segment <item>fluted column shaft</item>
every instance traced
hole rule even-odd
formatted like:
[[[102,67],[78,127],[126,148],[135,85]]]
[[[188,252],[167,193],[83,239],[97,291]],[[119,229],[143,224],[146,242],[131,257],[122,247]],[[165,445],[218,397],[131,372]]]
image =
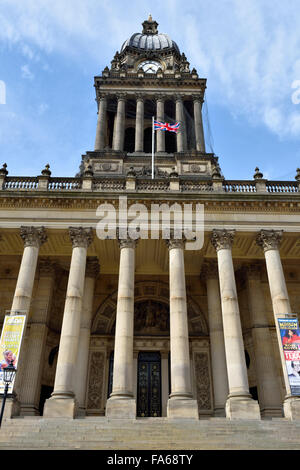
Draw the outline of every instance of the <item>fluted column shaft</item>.
[[[180,126],[179,130],[176,135],[177,141],[177,152],[181,152],[186,151],[187,147],[187,141],[185,123],[184,111],[184,107],[183,102],[181,97],[176,97],[176,122],[180,122]]]
[[[164,98],[162,97],[157,97],[156,102],[156,110],[157,120],[163,122],[164,120]],[[159,152],[165,152],[165,131],[157,131],[156,134],[156,142],[157,140],[156,151]]]
[[[80,414],[85,414],[86,388],[87,384],[88,364],[90,339],[91,323],[92,319],[94,292],[96,278],[99,272],[99,266],[97,258],[93,257],[87,259],[85,280],[82,304],[82,310],[77,357],[76,366],[75,384],[74,389],[78,404]]]
[[[144,98],[140,96],[137,97],[136,108],[136,119],[135,140],[135,152],[143,152],[144,146]]]
[[[55,279],[55,272],[54,265],[47,259],[39,261],[39,279],[36,292],[35,301],[32,307],[32,315],[30,323],[30,329],[27,344],[26,360],[24,366],[24,370],[22,380],[22,386],[20,395],[21,407],[21,413],[28,415],[39,415],[38,409],[40,394],[41,380],[42,372],[44,365],[44,356],[48,331],[47,324],[52,303],[52,299]]]
[[[194,118],[195,130],[196,146],[196,150],[205,153],[205,143],[203,126],[202,113],[202,101],[200,97],[194,97]]]
[[[246,267],[246,277],[249,309],[252,323],[252,335],[254,346],[256,375],[259,400],[261,411],[264,416],[282,416],[282,401],[274,358],[274,355],[271,336],[266,315],[266,310],[264,298],[264,293],[262,289],[260,269],[260,265],[252,265]]]
[[[228,394],[228,384],[226,360],[221,306],[220,293],[218,277],[218,267],[215,263],[204,264],[203,275],[206,281],[208,306],[208,312],[210,339],[210,345],[212,365],[213,386],[214,396],[214,408],[216,416],[223,416],[225,412],[225,405]]]
[[[99,98],[99,103],[98,116],[96,133],[95,146],[95,151],[104,149],[105,145],[107,118],[107,97],[103,96]]]
[[[114,127],[113,144],[113,150],[122,151],[123,151],[124,147],[125,125],[125,113],[126,97],[122,95],[123,96],[118,96],[117,113],[116,118],[115,116],[116,122]]]

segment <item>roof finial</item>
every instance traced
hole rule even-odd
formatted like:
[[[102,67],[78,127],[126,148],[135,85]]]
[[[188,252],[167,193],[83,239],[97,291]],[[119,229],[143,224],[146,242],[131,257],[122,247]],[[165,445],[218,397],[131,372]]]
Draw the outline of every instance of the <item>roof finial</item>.
[[[151,13],[149,13],[148,21],[151,22],[153,21]]]
[[[142,25],[143,25],[143,30],[142,34],[150,35],[154,35],[158,33],[157,29],[158,23],[152,19],[152,15],[150,13],[148,19],[149,20],[145,20]]]

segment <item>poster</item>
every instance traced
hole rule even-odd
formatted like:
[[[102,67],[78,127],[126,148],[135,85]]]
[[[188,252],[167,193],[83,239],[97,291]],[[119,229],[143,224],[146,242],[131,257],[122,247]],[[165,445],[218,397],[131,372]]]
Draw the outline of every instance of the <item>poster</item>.
[[[26,315],[11,315],[5,316],[0,342],[0,393],[4,393],[4,389],[5,385],[3,381],[3,368],[10,364],[10,361],[13,360],[13,365],[17,368],[18,361],[21,345],[24,328],[26,319]],[[8,393],[12,393],[13,387],[13,382],[8,389]]]
[[[300,395],[300,332],[298,320],[297,318],[291,319],[278,319],[279,329],[281,338],[281,342],[283,350],[287,371],[290,386],[292,395]]]

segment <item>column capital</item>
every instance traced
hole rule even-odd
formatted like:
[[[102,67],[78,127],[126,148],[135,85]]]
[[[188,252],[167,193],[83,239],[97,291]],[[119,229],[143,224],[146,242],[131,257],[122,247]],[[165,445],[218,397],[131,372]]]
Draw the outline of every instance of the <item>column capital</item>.
[[[38,248],[44,243],[47,241],[47,236],[46,231],[44,227],[37,227],[29,226],[31,227],[25,226],[21,226],[20,229],[20,235],[23,240],[24,244],[24,247],[31,246],[37,247]]]
[[[158,93],[157,92],[154,96],[154,97],[156,101],[160,101],[164,102],[167,98],[167,95]]]
[[[145,100],[145,95],[141,93],[137,93],[135,94],[136,100],[136,102],[141,101],[139,102],[144,102]]]
[[[127,93],[121,92],[117,93],[116,92],[116,97],[118,100],[119,101],[126,101],[127,97]]]
[[[192,97],[193,102],[200,102],[201,105],[204,101],[203,98],[201,94],[193,94]]]
[[[129,236],[128,232],[127,231],[126,238],[121,236],[124,234],[121,235],[120,232],[120,228],[117,228],[116,233],[117,231],[117,237],[120,249],[125,248],[135,248],[138,242],[138,239],[134,239]]]
[[[86,277],[94,278],[96,279],[100,271],[100,266],[97,257],[88,257],[87,260],[86,265],[86,269],[85,273]]]
[[[235,230],[217,229],[213,229],[211,236],[211,242],[217,252],[222,249],[230,249],[232,248],[235,232]]]
[[[183,100],[183,95],[179,94],[176,94],[174,97],[176,102],[182,102]]]
[[[202,266],[201,275],[202,278],[206,280],[209,279],[218,279],[219,275],[218,270],[218,265],[216,261],[205,261]]]
[[[83,247],[88,248],[88,246],[92,243],[93,239],[93,233],[92,228],[74,227],[69,227],[69,234],[72,242],[73,248],[78,247]]]
[[[265,252],[269,250],[279,250],[280,245],[283,233],[283,230],[277,230],[279,231],[271,230],[264,230],[262,229],[259,233],[256,238],[256,242],[258,246],[260,246],[263,250]]]
[[[175,248],[185,249],[184,248],[186,239],[183,235],[182,239],[177,238],[179,239],[174,238],[174,234],[170,233],[170,238],[165,240],[168,247],[169,251]]]

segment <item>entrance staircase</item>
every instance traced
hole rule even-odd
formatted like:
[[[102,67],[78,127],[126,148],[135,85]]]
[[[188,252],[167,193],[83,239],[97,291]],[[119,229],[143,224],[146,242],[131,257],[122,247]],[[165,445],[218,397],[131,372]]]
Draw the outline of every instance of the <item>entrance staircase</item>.
[[[80,449],[87,450],[240,450],[300,450],[300,421],[294,422],[281,418],[257,421],[243,420],[231,421],[225,418],[208,418],[197,421],[191,420],[172,420],[165,418],[139,418],[135,420],[110,420],[104,417],[89,417],[74,419],[45,419],[41,417],[19,417],[12,419],[4,419],[0,431],[0,450],[43,450],[47,449],[70,450]]]

